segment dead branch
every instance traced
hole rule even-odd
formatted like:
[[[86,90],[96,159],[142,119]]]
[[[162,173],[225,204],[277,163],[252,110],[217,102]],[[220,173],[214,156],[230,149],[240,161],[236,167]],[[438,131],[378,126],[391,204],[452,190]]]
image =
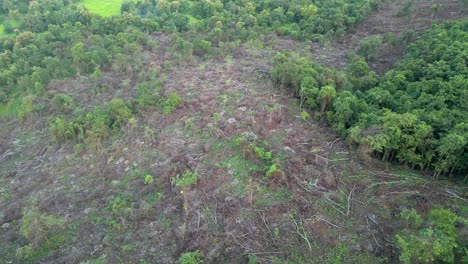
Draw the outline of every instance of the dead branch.
[[[392,192],[386,193],[387,195],[396,194],[420,194],[420,192],[418,191],[406,191],[402,192]]]
[[[340,140],[340,138],[338,138],[334,140],[329,146],[329,151],[331,149],[336,142]]]
[[[388,182],[381,182],[372,184],[368,187],[366,188],[366,192],[369,188],[370,189],[375,186],[379,185],[390,184],[402,184],[402,182],[400,181],[392,181]]]
[[[330,222],[324,218],[323,218],[319,215],[315,215],[317,216],[313,216],[319,220],[323,221],[328,224],[336,228],[341,228],[341,227]]]
[[[456,194],[454,191],[446,189],[447,190],[443,190],[448,194],[442,193],[440,194],[450,197],[459,199],[465,202],[467,202],[467,199],[464,198]]]
[[[356,184],[355,183],[347,198],[347,214],[346,214],[348,217],[351,209],[352,200],[352,197],[356,188]]]
[[[381,248],[383,248],[377,240],[374,234],[372,229],[371,228],[369,221],[368,215],[366,215],[365,218],[367,223],[368,229],[370,232],[373,238],[377,245],[378,246]]]

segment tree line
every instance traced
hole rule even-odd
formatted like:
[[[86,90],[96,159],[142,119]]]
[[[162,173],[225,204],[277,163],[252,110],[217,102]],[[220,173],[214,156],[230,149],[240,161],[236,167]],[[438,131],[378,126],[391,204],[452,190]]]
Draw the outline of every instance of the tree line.
[[[358,146],[361,150],[374,155],[384,160],[405,164],[417,169],[432,171],[436,177],[441,174],[466,176],[468,172],[468,68],[466,63],[468,56],[468,20],[436,25],[419,40],[408,47],[405,56],[398,66],[381,77],[369,69],[366,60],[361,57],[354,57],[345,72],[325,68],[305,58],[279,53],[274,60],[274,68],[272,72],[272,78],[275,84],[289,90],[301,99],[301,104],[310,109],[318,111],[329,121],[332,126],[349,144]]]

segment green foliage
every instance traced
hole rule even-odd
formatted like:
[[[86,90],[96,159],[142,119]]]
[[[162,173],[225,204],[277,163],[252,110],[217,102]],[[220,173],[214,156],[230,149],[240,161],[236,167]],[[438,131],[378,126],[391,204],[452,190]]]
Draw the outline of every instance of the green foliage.
[[[271,72],[272,79],[275,85],[284,89],[301,98],[301,106],[303,105],[315,110],[319,104],[325,104],[327,108],[337,94],[333,95],[333,90],[337,88],[341,88],[346,85],[346,81],[343,75],[342,75],[335,70],[323,67],[305,58],[298,57],[293,54],[279,53],[273,58],[274,66]],[[326,85],[327,87],[323,90]]]
[[[313,109],[317,108],[318,104],[319,92],[320,92],[317,82],[313,77],[307,76],[301,81],[301,86],[299,92],[301,99],[301,108],[304,104],[306,105],[312,109]]]
[[[56,117],[50,126],[50,133],[53,139],[58,142],[64,142],[69,139],[73,139],[76,137],[74,124],[72,122],[68,122],[63,119],[59,117]]]
[[[336,96],[336,92],[335,87],[334,87],[331,85],[327,85],[321,88],[319,95],[318,95],[322,103],[321,110],[321,112],[324,112],[332,103]]]
[[[130,209],[128,206],[128,201],[125,199],[121,197],[117,197],[109,202],[108,207],[115,216],[118,216],[127,213]]]
[[[257,157],[261,159],[263,162],[263,170],[265,174],[265,176],[269,178],[277,174],[282,173],[281,166],[275,160],[273,156],[273,152],[265,150],[265,148],[256,146],[253,142],[248,146],[252,149],[253,149]]]
[[[137,94],[135,102],[138,111],[142,112],[150,110],[155,107],[159,105],[162,99],[162,98],[159,94],[159,85],[156,83],[141,83],[137,84]]]
[[[154,180],[153,176],[149,175],[145,175],[144,182],[145,185],[153,184],[155,180]]]
[[[400,214],[400,218],[405,221],[407,225],[413,228],[419,228],[423,222],[423,220],[421,216],[417,213],[415,209],[410,209],[410,210],[405,208]]]
[[[414,0],[408,0],[403,4],[404,5],[400,7],[395,14],[395,16],[399,17],[403,17],[408,16],[412,13],[414,5]]]
[[[212,49],[212,43],[209,41],[196,38],[193,42],[193,54],[199,56],[203,56],[210,53]]]
[[[306,111],[302,111],[300,115],[300,117],[304,120],[306,120],[310,118],[310,116],[308,112]]]
[[[5,22],[4,25],[3,32],[6,34],[10,34],[14,32],[14,29],[11,23],[9,22]]]
[[[172,113],[183,101],[182,98],[179,97],[177,93],[171,93],[162,103],[163,109],[163,113],[167,115]]]
[[[240,0],[228,1],[208,1],[204,0],[194,1],[141,1],[125,2],[121,11],[130,13],[136,16],[153,19],[166,30],[175,31],[186,31],[192,27],[209,33],[210,42],[214,45],[239,39],[246,40],[256,38],[257,33],[264,33],[275,31],[283,35],[290,35],[297,39],[303,39],[316,40],[341,35],[349,28],[358,23],[372,10],[379,7],[383,0],[355,0],[351,3],[341,0],[330,1],[324,0],[319,0],[313,3],[306,3],[300,0],[286,1],[272,1],[266,0],[245,2]],[[195,55],[202,55],[208,51],[195,44]],[[195,23],[187,23],[191,20]]]
[[[269,167],[267,171],[266,170],[265,176],[270,177],[276,174],[281,172],[280,166],[278,164],[274,163],[270,166]]]
[[[75,105],[75,103],[73,99],[69,96],[65,94],[57,94],[53,97],[52,101],[55,107],[61,112],[70,112],[74,109]]]
[[[316,110],[320,105],[321,112],[327,112],[326,116],[335,130],[352,144],[363,145],[363,149],[385,160],[403,163],[415,168],[433,170],[436,177],[443,173],[465,175],[468,169],[468,123],[467,90],[468,68],[464,62],[466,57],[468,30],[467,21],[458,21],[435,26],[418,41],[408,47],[405,57],[397,68],[388,72],[381,78],[374,72],[369,70],[368,64],[363,57],[355,56],[347,67],[345,76],[338,72],[320,66],[307,59],[293,54],[279,53],[273,58],[274,66],[271,73],[272,83],[301,98],[301,106]],[[357,52],[370,59],[374,58],[382,41],[381,37],[377,36],[363,40]]]
[[[171,181],[173,184],[173,185],[184,188],[187,188],[197,183],[198,179],[198,173],[197,171],[191,172],[193,171],[185,171],[182,175],[178,174],[178,175],[171,179]]]
[[[361,40],[357,48],[356,53],[357,54],[365,58],[369,61],[371,61],[377,59],[379,50],[381,48],[383,40],[381,36],[377,35],[373,36],[370,36],[365,38]]]
[[[433,209],[429,214],[429,226],[424,228],[417,228],[421,225],[413,225],[413,229],[406,229],[400,234],[396,236],[397,246],[402,250],[400,260],[405,263],[416,263],[414,262],[429,263],[440,261],[450,263],[454,263],[454,250],[458,247],[455,223],[457,220],[457,216],[449,210],[443,209]],[[407,210],[400,215],[405,221],[412,219],[421,222],[421,217],[413,210]]]
[[[252,145],[254,149],[257,156],[261,159],[267,161],[271,161],[273,157],[273,156],[271,151],[267,151],[263,148]]]
[[[22,224],[20,228],[20,232],[28,241],[33,247],[38,245],[47,239],[53,229],[63,226],[63,220],[52,216],[40,213],[37,207],[34,207],[29,209],[25,209],[23,212]]]
[[[198,250],[193,252],[188,252],[181,254],[181,256],[179,258],[179,263],[182,264],[203,264],[204,262],[204,255]]]
[[[132,114],[130,109],[122,99],[118,98],[114,98],[103,108],[97,107],[93,112],[87,113],[77,113],[72,119],[68,121],[60,117],[56,117],[50,125],[50,133],[53,139],[57,142],[65,142],[68,140],[76,140],[83,142],[93,150],[96,151],[100,149],[102,141],[108,138],[113,132],[117,131],[130,120]]]
[[[29,260],[41,257],[48,254],[49,250],[56,249],[63,242],[62,240],[63,236],[56,235],[64,227],[64,221],[54,216],[43,214],[40,213],[38,207],[33,207],[28,209],[24,209],[23,214],[22,222],[19,232],[25,237],[28,242],[28,244],[17,249],[16,253],[19,258],[25,260]]]
[[[23,120],[33,112],[35,108],[34,109],[34,104],[36,97],[32,95],[29,95],[22,98],[22,104],[18,112],[18,117],[22,120]]]

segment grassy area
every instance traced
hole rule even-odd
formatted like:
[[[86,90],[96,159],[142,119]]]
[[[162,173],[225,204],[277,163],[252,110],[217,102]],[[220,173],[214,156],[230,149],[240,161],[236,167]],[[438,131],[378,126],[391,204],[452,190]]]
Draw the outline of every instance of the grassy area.
[[[4,34],[4,28],[3,21],[4,19],[2,15],[0,15],[0,36]]]
[[[119,15],[122,2],[124,2],[124,0],[85,0],[79,3],[82,5],[86,7],[90,12],[98,14],[105,17],[115,15]]]
[[[20,21],[18,18],[14,19],[10,17],[6,16],[7,17],[0,16],[0,36],[4,35],[8,35],[10,36],[14,34],[12,33],[6,34],[4,31],[5,27],[4,23],[8,22],[13,28],[17,28],[19,27],[21,22]]]

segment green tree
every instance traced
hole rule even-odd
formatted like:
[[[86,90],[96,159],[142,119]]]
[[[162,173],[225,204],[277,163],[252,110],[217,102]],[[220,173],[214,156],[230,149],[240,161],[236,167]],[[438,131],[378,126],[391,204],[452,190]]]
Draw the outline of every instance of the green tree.
[[[314,110],[318,105],[318,100],[319,90],[317,81],[312,77],[309,77],[309,76],[302,79],[300,91],[299,92],[301,100],[301,107],[302,109],[304,103],[309,107]]]
[[[319,93],[319,97],[321,102],[321,110],[320,110],[323,114],[327,108],[331,106],[336,96],[336,92],[335,87],[334,87],[331,85],[327,85],[323,87],[322,87]]]
[[[417,225],[410,229],[404,229],[402,233],[396,235],[396,242],[401,251],[400,260],[405,263],[431,263],[439,261],[447,263],[454,263],[454,250],[458,247],[457,240],[457,234],[455,224],[457,220],[457,216],[449,210],[443,209],[432,209],[429,215],[429,227],[421,228]],[[416,214],[414,217],[419,218]]]

